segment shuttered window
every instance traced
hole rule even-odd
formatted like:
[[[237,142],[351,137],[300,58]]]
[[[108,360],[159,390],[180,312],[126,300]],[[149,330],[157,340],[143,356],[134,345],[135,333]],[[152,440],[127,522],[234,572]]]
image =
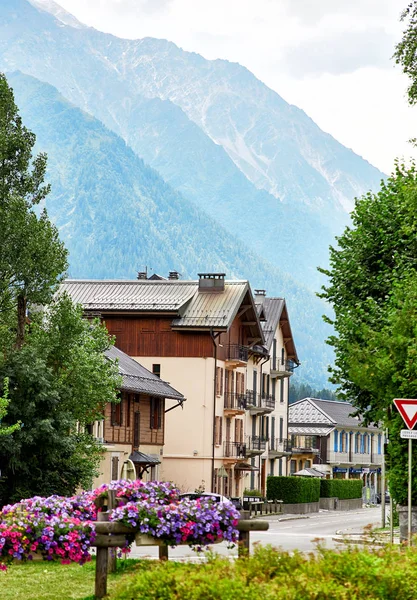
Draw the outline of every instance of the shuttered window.
[[[222,417],[216,416],[215,421],[215,444],[217,445],[221,445],[222,441],[222,421],[223,423]]]
[[[111,425],[114,426],[120,426],[122,425],[123,417],[123,397],[122,399],[121,397],[120,402],[111,404]]]
[[[150,398],[150,429],[160,429],[162,426],[162,400],[159,398]]]

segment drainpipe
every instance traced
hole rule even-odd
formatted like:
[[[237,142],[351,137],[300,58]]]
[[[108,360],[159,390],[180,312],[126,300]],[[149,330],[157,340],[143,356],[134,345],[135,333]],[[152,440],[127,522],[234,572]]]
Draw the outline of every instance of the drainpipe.
[[[214,479],[215,447],[215,434],[216,412],[216,404],[217,372],[217,347],[216,340],[221,334],[220,332],[216,334],[213,333],[213,329],[210,329],[210,335],[214,348],[214,375],[213,380],[214,384],[213,393],[213,410],[212,433],[212,449],[211,482],[211,491],[214,492]]]

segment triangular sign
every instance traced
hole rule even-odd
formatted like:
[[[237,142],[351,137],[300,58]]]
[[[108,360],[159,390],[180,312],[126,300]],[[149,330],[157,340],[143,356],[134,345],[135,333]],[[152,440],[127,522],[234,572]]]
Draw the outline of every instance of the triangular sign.
[[[417,399],[394,399],[394,403],[402,417],[407,427],[411,430],[416,425],[417,421]]]

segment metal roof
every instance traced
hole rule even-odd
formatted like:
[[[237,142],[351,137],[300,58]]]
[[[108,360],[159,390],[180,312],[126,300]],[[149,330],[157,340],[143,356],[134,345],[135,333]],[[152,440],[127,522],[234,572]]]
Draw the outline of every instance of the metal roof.
[[[240,281],[229,281],[225,283],[225,287],[223,292],[210,292],[204,291],[195,294],[186,307],[181,317],[174,320],[172,325],[176,328],[186,327],[207,328],[214,327],[227,329],[231,324],[249,288],[248,282]]]
[[[356,412],[355,406],[348,402],[335,401],[310,398],[305,398],[289,406],[289,422],[291,426],[298,425],[326,424],[334,426],[356,427],[354,428],[364,427],[360,418],[352,415]],[[365,428],[377,430],[378,428],[372,425],[370,425]]]
[[[157,311],[178,313],[179,309],[192,298],[198,288],[198,282],[189,281],[139,280],[73,280],[67,279],[61,285],[61,291],[67,292],[76,303],[82,304],[85,310],[110,311]]]
[[[262,307],[265,318],[265,320],[261,322],[263,332],[265,339],[265,345],[270,351],[272,346],[273,341],[278,325],[280,325],[283,333],[285,346],[288,358],[294,360],[298,365],[299,362],[291,329],[285,299],[272,297],[271,298],[265,297],[262,303]]]
[[[122,281],[100,280],[67,280],[61,285],[60,293],[67,292],[75,302],[81,304],[86,311],[113,312],[172,312],[173,320],[172,326],[176,329],[208,329],[227,330],[231,325],[243,301],[252,307],[244,316],[253,323],[251,336],[263,343],[263,333],[248,281],[225,281],[224,291],[215,291],[199,290],[199,281],[175,280],[130,280]]]
[[[261,323],[265,338],[265,346],[269,349],[271,349],[273,341],[279,322],[285,302],[282,298],[265,298],[262,303],[262,307],[266,320]]]
[[[334,427],[322,427],[304,426],[292,425],[288,427],[288,433],[294,435],[311,435],[322,436],[324,437],[330,434],[334,429]]]
[[[118,362],[118,370],[123,379],[122,390],[146,394],[152,396],[173,399],[177,400],[181,402],[185,400],[184,396],[160,378],[152,373],[135,360],[130,357],[115,347],[113,346],[105,352],[106,357],[110,360]]]

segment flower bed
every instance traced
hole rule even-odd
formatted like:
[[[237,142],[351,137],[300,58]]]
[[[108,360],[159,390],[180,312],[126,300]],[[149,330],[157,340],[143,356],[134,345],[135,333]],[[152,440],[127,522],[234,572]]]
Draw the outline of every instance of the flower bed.
[[[90,559],[90,547],[94,544],[95,536],[94,524],[101,504],[105,502],[108,490],[115,490],[119,506],[109,513],[110,520],[131,527],[137,532],[149,535],[162,541],[168,545],[188,544],[198,550],[207,545],[224,540],[232,544],[238,540],[237,523],[240,514],[231,503],[217,503],[209,499],[179,499],[179,491],[172,483],[131,481],[119,480],[70,498],[55,496],[47,498],[36,497],[23,500],[19,504],[5,506],[0,513],[0,569],[5,569],[7,564],[15,559],[22,560],[31,560],[34,553],[40,553],[45,560],[59,560],[64,563],[75,562],[82,564]],[[130,550],[125,546],[124,551]]]

